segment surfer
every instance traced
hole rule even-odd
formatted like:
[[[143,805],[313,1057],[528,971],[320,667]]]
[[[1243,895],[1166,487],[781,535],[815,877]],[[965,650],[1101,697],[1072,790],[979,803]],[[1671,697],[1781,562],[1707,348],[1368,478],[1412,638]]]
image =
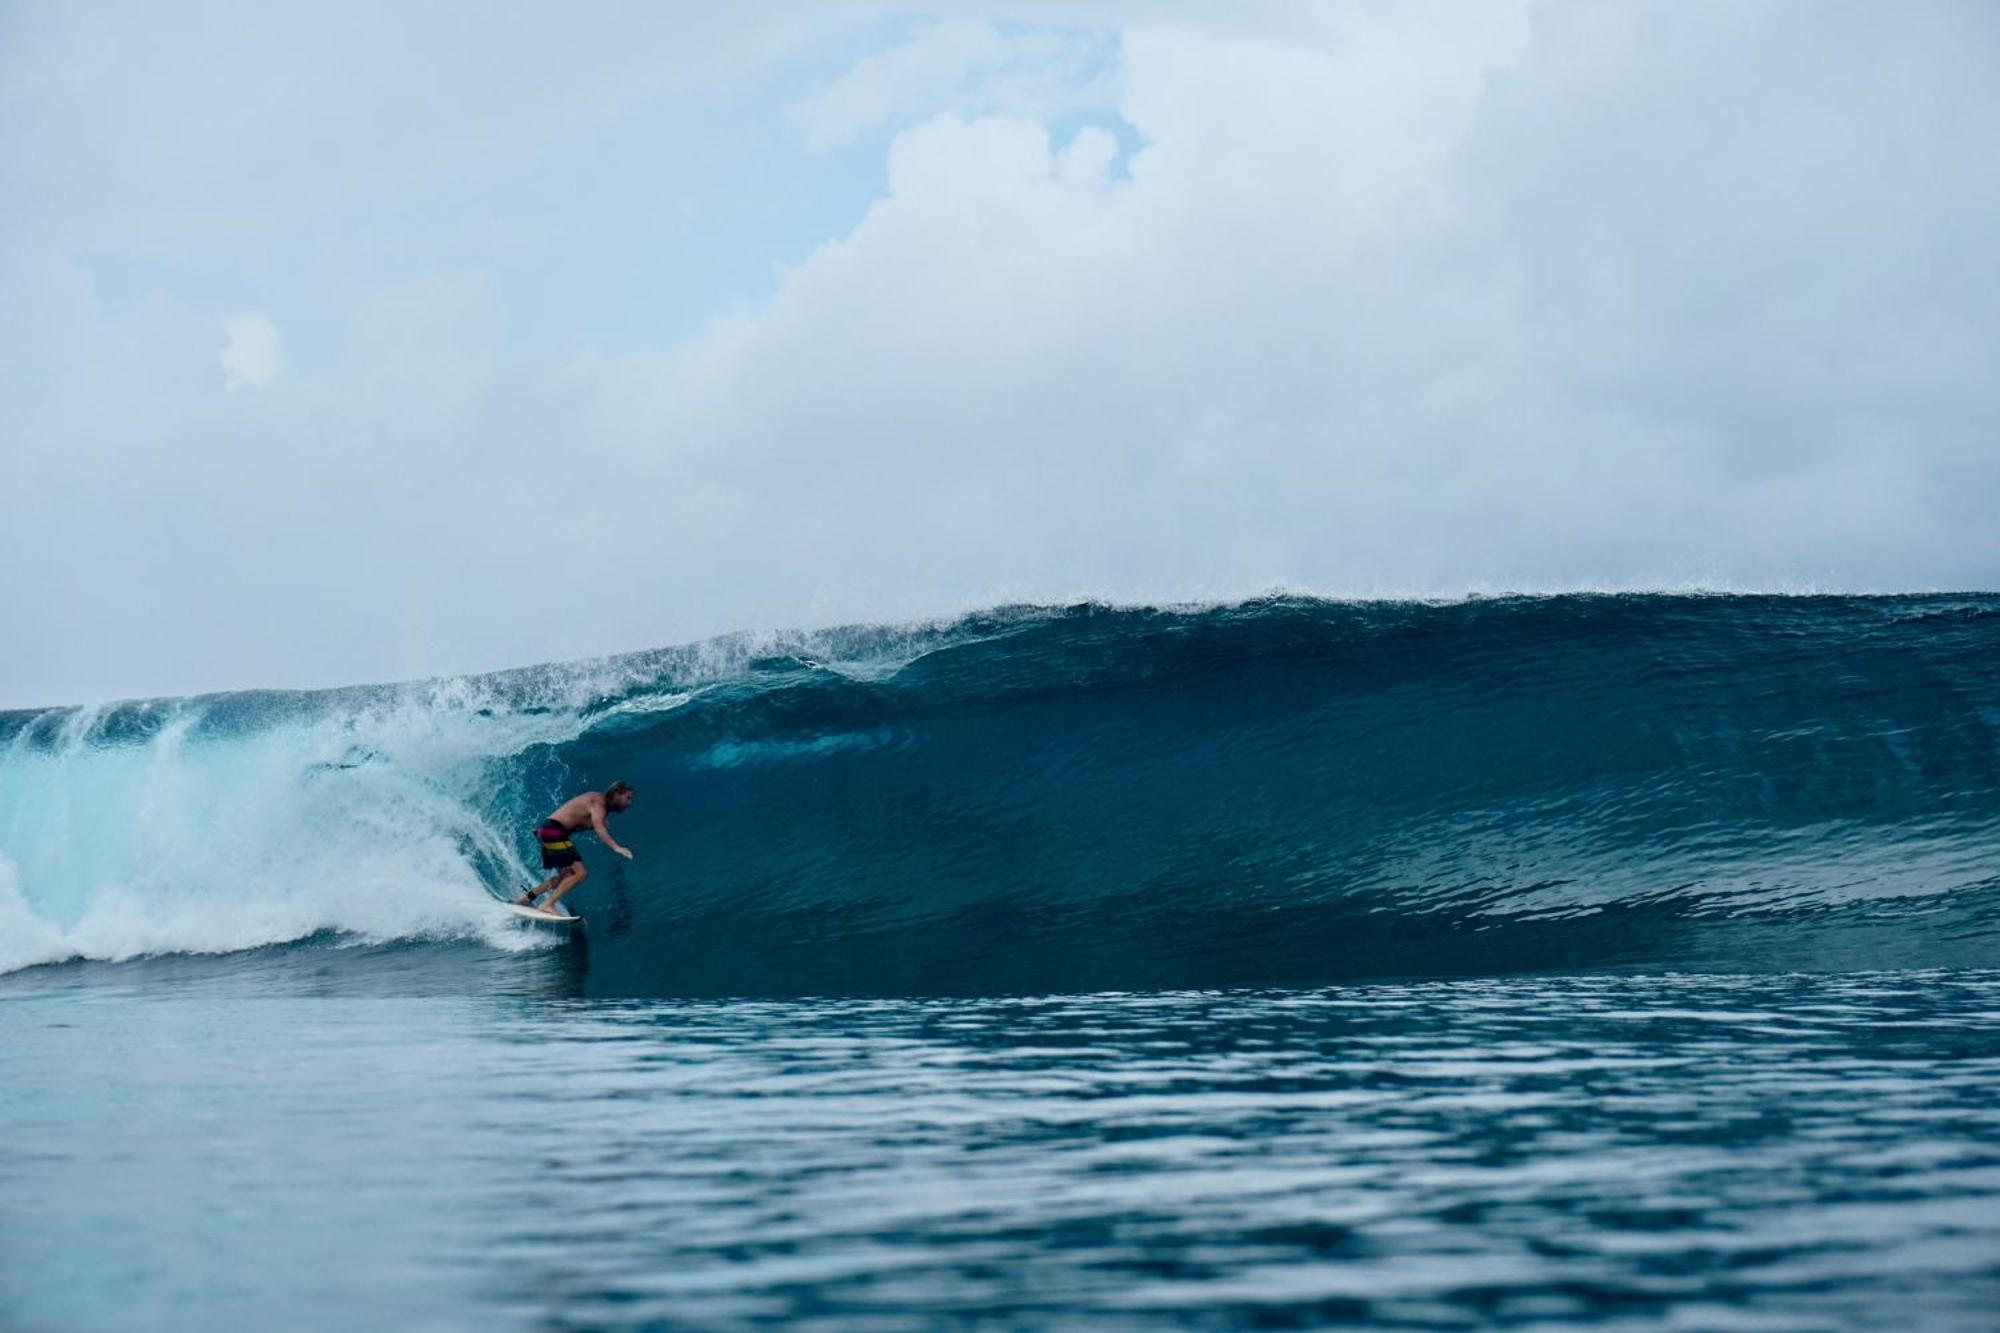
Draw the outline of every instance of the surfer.
[[[612,782],[603,792],[589,791],[567,800],[536,828],[535,835],[541,849],[543,869],[554,872],[544,882],[515,899],[516,906],[531,907],[544,892],[551,895],[539,910],[552,911],[560,899],[584,881],[588,873],[572,839],[587,824],[610,850],[631,860],[633,853],[614,840],[606,826],[607,816],[626,810],[632,804],[634,789],[628,781],[620,780]]]

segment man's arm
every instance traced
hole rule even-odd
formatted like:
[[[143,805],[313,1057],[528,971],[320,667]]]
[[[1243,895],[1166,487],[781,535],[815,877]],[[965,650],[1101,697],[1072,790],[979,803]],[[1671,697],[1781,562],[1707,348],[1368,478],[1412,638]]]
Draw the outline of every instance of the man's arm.
[[[593,829],[600,840],[614,852],[629,859],[633,859],[633,853],[618,843],[609,833],[605,820],[605,807],[602,800],[594,801],[591,808],[591,818]]]

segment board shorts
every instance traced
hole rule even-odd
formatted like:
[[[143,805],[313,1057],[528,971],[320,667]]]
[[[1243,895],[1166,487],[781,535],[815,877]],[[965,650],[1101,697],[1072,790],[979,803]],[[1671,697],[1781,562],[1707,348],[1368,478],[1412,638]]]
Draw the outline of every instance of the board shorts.
[[[562,869],[577,863],[582,859],[572,840],[572,832],[554,821],[545,821],[534,831],[542,853],[542,865],[544,869]]]

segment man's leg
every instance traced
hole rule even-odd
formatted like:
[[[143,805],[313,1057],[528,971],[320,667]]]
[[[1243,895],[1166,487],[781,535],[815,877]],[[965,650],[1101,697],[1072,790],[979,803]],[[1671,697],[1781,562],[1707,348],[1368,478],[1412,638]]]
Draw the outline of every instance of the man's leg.
[[[540,905],[543,911],[553,912],[558,902],[570,891],[579,885],[587,876],[587,868],[579,861],[566,870],[547,902]]]
[[[551,875],[532,889],[523,892],[521,896],[514,900],[514,905],[528,907],[533,907],[535,899],[555,885],[560,877],[560,872]]]

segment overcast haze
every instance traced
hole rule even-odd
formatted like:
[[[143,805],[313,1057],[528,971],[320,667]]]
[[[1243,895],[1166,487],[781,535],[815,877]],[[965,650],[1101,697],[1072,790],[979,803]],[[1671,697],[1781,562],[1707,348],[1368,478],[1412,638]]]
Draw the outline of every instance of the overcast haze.
[[[0,8],[0,451],[9,497],[0,554],[12,595],[0,707],[260,685],[331,685],[569,659],[755,628],[921,617],[1009,600],[1229,598],[1277,587],[1347,596],[1621,587],[1890,590],[1999,587],[2000,5],[1973,3],[1281,4],[1101,3],[976,6],[7,5]]]

